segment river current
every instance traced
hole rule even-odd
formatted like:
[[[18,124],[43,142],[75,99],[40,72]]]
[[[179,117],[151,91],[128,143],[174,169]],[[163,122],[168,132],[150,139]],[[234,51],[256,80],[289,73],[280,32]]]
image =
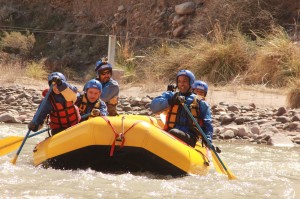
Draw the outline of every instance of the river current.
[[[46,133],[28,139],[23,148],[17,160],[16,165],[12,165],[10,161],[14,156],[16,151],[0,157],[0,198],[114,198],[193,198],[197,199],[206,198],[212,198],[216,199],[220,198],[272,198],[276,199],[280,198],[289,199],[300,198],[300,147],[287,148],[253,144],[213,143],[222,149],[220,156],[234,175],[239,179],[235,180],[228,180],[227,176],[219,174],[215,171],[212,162],[210,173],[206,176],[187,175],[187,176],[174,178],[170,176],[159,176],[148,173],[133,173],[113,174],[98,172],[91,170],[62,170],[46,169],[39,167],[34,167],[33,162],[32,151],[35,145],[46,137]],[[27,129],[25,125],[18,125],[0,124],[0,139],[11,136],[25,136]]]

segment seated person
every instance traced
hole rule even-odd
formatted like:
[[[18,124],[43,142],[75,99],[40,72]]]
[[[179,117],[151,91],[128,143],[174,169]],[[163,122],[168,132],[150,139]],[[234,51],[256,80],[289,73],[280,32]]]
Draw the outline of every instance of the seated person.
[[[190,110],[196,120],[203,130],[207,137],[210,142],[213,130],[211,123],[212,122],[211,117],[209,106],[203,106],[199,104],[196,99],[196,95],[192,91],[192,86],[195,80],[195,76],[191,71],[187,70],[181,70],[177,73],[176,82],[176,86],[180,92],[168,91],[162,93],[162,95],[155,98],[151,101],[150,109],[155,113],[162,111],[168,108],[168,113],[166,117],[166,123],[164,129],[179,139],[191,146],[194,147],[199,138],[201,134],[196,127],[193,122],[189,115],[186,111],[182,105],[183,102]]]
[[[112,65],[106,61],[100,60],[96,62],[95,71],[97,76],[96,78],[102,85],[102,93],[100,97],[106,104],[107,106],[108,112],[110,116],[114,116],[118,115],[117,110],[118,101],[119,97],[119,86],[118,82],[113,79],[112,76]]]
[[[193,92],[197,95],[196,99],[199,107],[200,113],[204,113],[203,120],[204,125],[201,127],[206,135],[206,136],[211,143],[212,143],[213,129],[211,116],[211,112],[210,107],[207,101],[205,101],[205,97],[207,96],[208,88],[208,86],[206,82],[198,80],[196,80],[192,86]]]
[[[76,104],[79,108],[79,109],[81,116],[88,114],[90,114],[89,118],[90,117],[101,116],[106,116],[108,115],[107,108],[105,102],[100,99],[100,96],[102,92],[102,86],[100,82],[97,80],[93,79],[88,81],[84,87],[84,92],[81,96],[80,94],[77,99]],[[87,119],[83,118],[82,121],[83,121]]]
[[[28,129],[35,132],[41,128],[47,116],[50,115],[50,122],[51,134],[54,135],[61,131],[66,129],[76,124],[80,121],[81,116],[80,116],[78,108],[75,104],[77,97],[77,88],[72,86],[68,84],[65,77],[62,73],[58,72],[52,72],[48,77],[48,82],[49,86],[53,83],[53,88],[46,102],[43,107],[39,107],[41,111],[36,121],[32,120],[28,125]],[[47,89],[42,93],[47,93],[49,89]]]

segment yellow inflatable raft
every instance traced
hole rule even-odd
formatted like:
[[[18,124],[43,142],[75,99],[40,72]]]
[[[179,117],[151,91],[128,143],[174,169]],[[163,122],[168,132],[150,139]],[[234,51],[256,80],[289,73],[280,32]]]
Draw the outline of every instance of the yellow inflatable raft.
[[[209,170],[209,161],[206,148],[199,144],[194,148],[189,146],[162,130],[155,118],[146,116],[130,115],[123,115],[114,117],[97,117],[83,122],[46,139],[37,145],[34,150],[34,165],[37,166],[41,164],[46,167],[47,166],[58,169],[85,169],[90,168],[98,171],[107,172],[152,172],[158,174],[175,176],[189,174],[187,173],[203,175],[207,174]]]

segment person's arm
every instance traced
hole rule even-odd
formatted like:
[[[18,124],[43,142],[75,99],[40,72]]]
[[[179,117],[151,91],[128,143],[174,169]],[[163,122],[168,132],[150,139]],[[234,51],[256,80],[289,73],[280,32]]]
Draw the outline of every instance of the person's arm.
[[[79,107],[81,103],[82,99],[79,93],[77,93],[77,95],[75,105]]]
[[[155,114],[156,113],[157,113],[166,109],[170,106],[168,102],[168,100],[169,100],[173,97],[174,93],[170,91],[169,91],[162,93],[162,95],[154,98],[151,103],[150,106],[151,111]]]
[[[103,87],[103,89],[100,97],[102,101],[103,100],[104,102],[108,102],[114,97],[115,97],[119,95],[119,86],[114,84],[111,84],[108,86]]]
[[[77,92],[79,90],[75,87],[62,80],[62,84],[57,86],[58,89],[64,97],[66,101],[73,101],[71,102],[75,103],[77,99]]]
[[[105,102],[101,100],[101,104],[99,110],[100,108],[100,112],[102,116],[108,116],[107,106],[106,106]]]
[[[42,128],[42,127],[44,123],[44,121],[49,113],[51,112],[52,108],[52,106],[48,97],[48,101],[45,103],[43,107],[40,107],[40,106],[42,103],[39,105],[38,110],[41,108],[42,108],[40,114],[38,115],[40,116],[35,119],[35,122],[33,122],[33,120],[29,123],[33,123],[30,125],[33,125],[34,129],[31,129],[35,132],[41,128]]]
[[[200,119],[203,119],[204,126],[203,129],[204,132],[207,137],[207,138],[212,144],[213,129],[211,113],[210,107],[208,103],[206,101],[202,100],[199,102],[200,116],[201,114]]]

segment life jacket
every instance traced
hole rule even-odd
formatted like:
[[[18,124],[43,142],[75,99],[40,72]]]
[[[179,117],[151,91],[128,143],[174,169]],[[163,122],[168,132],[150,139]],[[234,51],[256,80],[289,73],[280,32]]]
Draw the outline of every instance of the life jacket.
[[[86,114],[86,110],[87,108],[88,102],[87,98],[85,94],[81,94],[79,99],[76,103],[77,107],[78,105],[79,111],[81,115]],[[90,111],[91,113],[93,109],[99,109],[101,105],[101,101],[102,100],[98,99],[91,110]]]
[[[183,109],[184,107],[180,104],[177,104],[170,106],[166,118],[166,122],[164,128],[164,130],[168,131],[173,128],[174,128],[177,120],[177,117],[179,117],[179,109]],[[198,102],[200,101],[195,98],[197,97],[194,97],[193,102],[189,105],[187,105],[193,116],[201,127],[203,127],[203,119],[200,119],[200,112]],[[188,118],[188,123],[182,125],[187,125],[191,126],[192,124],[195,128],[196,127],[191,118]],[[178,93],[175,93],[175,95],[178,95]]]
[[[67,128],[76,124],[80,121],[80,116],[78,108],[72,101],[68,101],[63,104],[56,102],[53,94],[50,94],[50,102],[54,110],[50,112],[50,128],[52,129]]]

